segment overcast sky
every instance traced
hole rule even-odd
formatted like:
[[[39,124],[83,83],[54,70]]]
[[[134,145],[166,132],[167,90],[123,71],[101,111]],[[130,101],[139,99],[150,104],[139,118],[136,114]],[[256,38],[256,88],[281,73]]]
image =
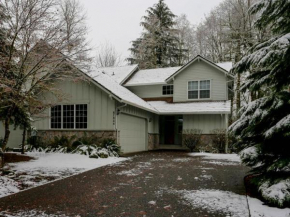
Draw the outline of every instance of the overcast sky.
[[[159,1],[157,0],[80,0],[86,12],[88,18],[87,22],[89,29],[89,38],[92,45],[96,48],[102,43],[108,42],[114,45],[118,53],[122,54],[124,58],[129,56],[128,48],[130,47],[130,42],[140,36],[142,29],[140,25],[141,17],[144,16],[147,8],[152,6]],[[209,13],[211,9],[218,5],[223,0],[164,0],[174,14],[176,15],[187,14],[189,21],[193,24],[197,24],[201,21],[205,14]]]

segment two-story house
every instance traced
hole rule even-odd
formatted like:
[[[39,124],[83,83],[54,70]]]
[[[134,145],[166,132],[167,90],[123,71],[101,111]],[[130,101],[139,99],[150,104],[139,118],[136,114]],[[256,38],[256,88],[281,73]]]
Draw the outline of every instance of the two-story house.
[[[212,129],[226,129],[228,125],[228,116],[231,111],[229,96],[229,87],[233,85],[233,76],[228,73],[228,64],[216,64],[200,56],[196,57],[182,67],[177,67],[143,70],[139,70],[137,65],[95,69],[88,77],[89,82],[85,81],[76,83],[69,81],[59,84],[62,90],[70,96],[66,100],[54,106],[45,112],[47,118],[43,118],[34,124],[40,137],[47,139],[64,134],[82,136],[86,131],[86,135],[96,135],[103,138],[112,137],[116,139],[124,153],[136,152],[157,149],[161,147],[182,147],[182,131],[188,129],[202,129],[204,143],[209,143]]]

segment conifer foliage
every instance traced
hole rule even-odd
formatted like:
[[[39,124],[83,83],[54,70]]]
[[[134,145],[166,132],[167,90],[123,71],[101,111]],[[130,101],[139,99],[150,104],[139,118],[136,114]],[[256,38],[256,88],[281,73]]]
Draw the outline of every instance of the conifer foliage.
[[[180,57],[186,53],[178,49],[178,45],[177,30],[174,28],[176,15],[173,14],[169,8],[164,2],[164,0],[159,0],[158,3],[151,7],[146,11],[147,15],[143,17],[143,20],[140,24],[144,30],[140,38],[138,38],[132,42],[132,46],[129,50],[131,51],[131,57],[126,59],[132,64],[139,64],[139,68],[153,68],[173,66],[179,65],[178,64]]]
[[[290,178],[289,180],[290,169],[290,66],[290,2],[283,0],[262,0],[252,6],[249,13],[259,15],[255,25],[259,30],[270,26],[274,36],[270,39],[254,46],[249,50],[248,54],[239,62],[232,69],[234,73],[242,73],[251,72],[245,84],[242,88],[242,91],[262,91],[265,95],[248,104],[248,105],[241,109],[241,117],[229,128],[238,138],[237,144],[241,150],[241,155],[243,162],[252,167],[253,171],[263,174],[258,182],[258,186],[262,197],[269,202],[281,206],[285,206],[290,204]],[[283,186],[282,190],[276,186]]]

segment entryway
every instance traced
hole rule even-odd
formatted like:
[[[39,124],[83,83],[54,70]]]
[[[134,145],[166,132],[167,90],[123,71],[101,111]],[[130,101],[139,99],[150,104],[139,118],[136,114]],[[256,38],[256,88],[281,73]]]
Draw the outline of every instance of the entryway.
[[[169,116],[165,115],[167,116],[160,116],[159,119],[159,123],[160,141],[160,145],[174,145],[181,146],[182,144],[182,138],[183,120],[183,116],[181,115],[173,115]]]

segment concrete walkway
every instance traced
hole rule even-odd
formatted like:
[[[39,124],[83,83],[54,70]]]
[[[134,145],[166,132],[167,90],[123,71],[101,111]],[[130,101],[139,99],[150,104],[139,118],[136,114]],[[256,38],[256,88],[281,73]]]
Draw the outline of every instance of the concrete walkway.
[[[193,217],[208,216],[248,216],[248,212],[243,181],[247,168],[235,163],[228,162],[221,160],[208,160],[201,157],[189,157],[186,152],[165,152],[160,151],[140,154],[120,164],[99,168],[71,177],[9,196],[0,199],[0,208],[2,213],[6,212],[13,216],[34,216],[40,216],[41,211],[51,216],[77,216],[171,216]]]

